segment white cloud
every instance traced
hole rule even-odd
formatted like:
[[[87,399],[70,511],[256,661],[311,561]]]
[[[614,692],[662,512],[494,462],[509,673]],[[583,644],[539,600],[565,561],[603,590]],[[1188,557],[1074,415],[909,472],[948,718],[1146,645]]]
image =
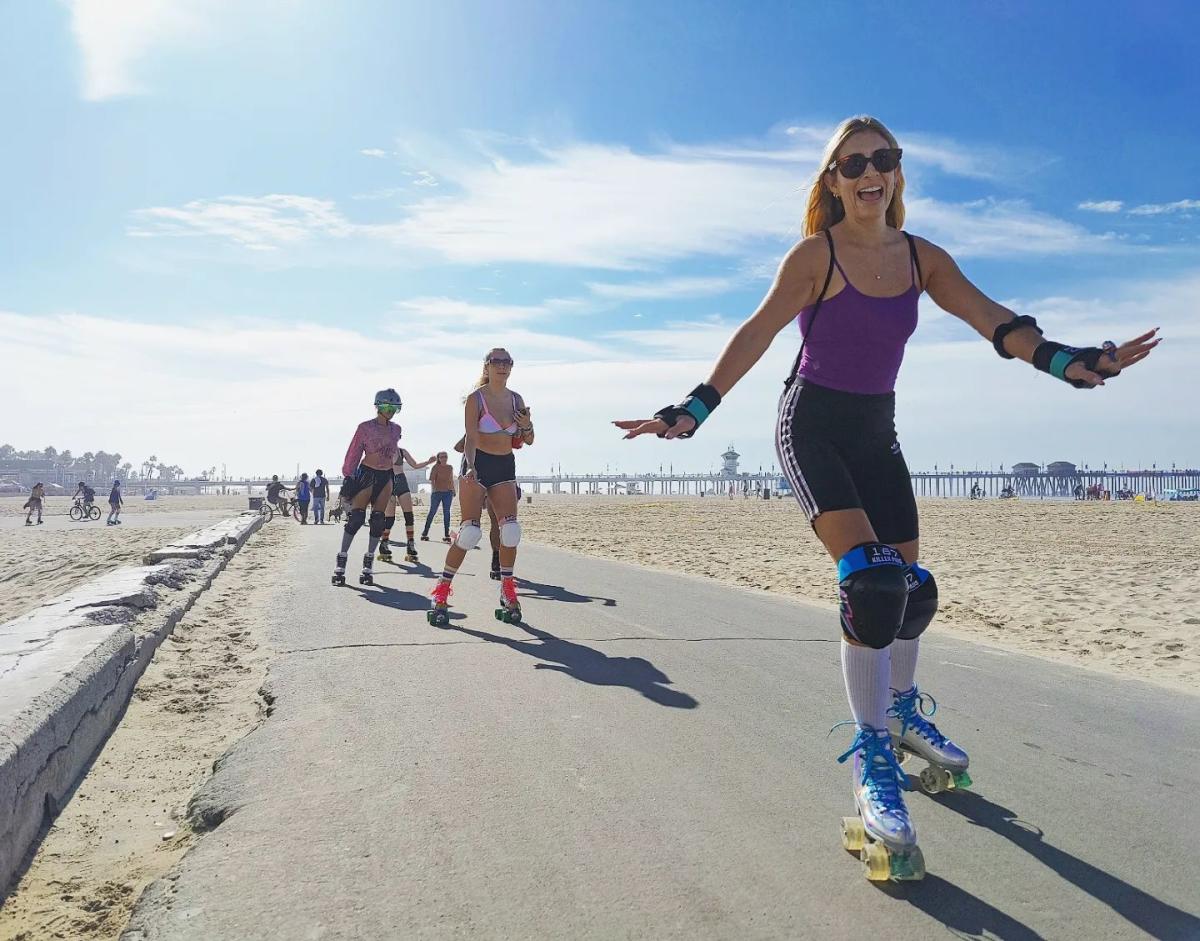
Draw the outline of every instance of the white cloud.
[[[237,473],[290,473],[295,467],[334,466],[376,389],[394,385],[404,398],[405,443],[419,454],[452,444],[461,423],[462,401],[489,347],[505,346],[517,360],[512,383],[535,406],[539,444],[519,458],[525,469],[545,469],[553,462],[580,473],[610,465],[644,471],[673,461],[677,468],[706,469],[732,440],[750,468],[773,463],[773,416],[781,386],[798,348],[798,331],[789,324],[693,442],[620,441],[609,420],[646,416],[704,379],[741,314],[575,338],[556,331],[579,302],[565,298],[527,307],[491,306],[435,297],[409,299],[395,306],[382,333],[314,324],[209,320],[193,325],[156,325],[78,315],[30,316],[0,312],[0,334],[8,338],[6,368],[0,372],[0,399],[5,405],[4,438],[14,445],[118,449],[133,461],[151,452],[191,470],[224,462]],[[1193,316],[1194,298],[1200,294],[1200,271],[1170,281],[1155,279],[1105,286],[1094,296],[1013,300],[1015,308],[1035,314],[1049,335],[1064,342],[1122,341],[1159,324],[1167,340],[1146,362],[1098,391],[1075,391],[1021,363],[1002,361],[964,326],[959,340],[922,339],[927,323],[910,345],[898,387],[898,421],[906,455],[914,469],[937,464],[1062,459],[1136,463],[1167,460],[1200,466],[1200,413],[1163,407],[1178,398],[1178,384],[1200,352],[1200,324]],[[81,426],[78,413],[41,407],[47,375],[56,376],[56,394],[65,401],[87,401],[87,421]]]
[[[793,140],[665,147],[654,153],[637,153],[626,147],[580,143],[548,148],[493,138],[479,139],[473,159],[406,152],[432,169],[404,172],[420,188],[441,184],[436,195],[394,188],[365,194],[363,198],[395,198],[401,207],[397,219],[365,226],[351,222],[332,201],[303,195],[233,196],[195,200],[179,208],[157,207],[136,213],[132,235],[203,235],[231,241],[261,253],[318,238],[369,240],[389,246],[391,264],[411,264],[414,253],[458,264],[528,263],[612,270],[645,270],[687,258],[773,256],[800,233],[806,178],[815,159],[813,145]],[[907,197],[913,226],[955,252],[979,257],[1111,251],[1117,241],[1044,213],[1019,200],[940,201],[911,186]],[[949,148],[926,147],[927,157],[966,175],[978,171]]]
[[[988,199],[955,204],[915,195],[910,198],[906,193],[907,228],[939,244],[956,257],[1007,257],[1029,255],[1075,254],[1115,251],[1120,247],[1113,236],[1094,234],[1079,226],[1033,208],[1026,201]]]
[[[1124,203],[1119,200],[1106,200],[1102,201],[1087,201],[1079,203],[1077,208],[1081,210],[1102,213],[1117,213],[1122,210]]]
[[[1200,210],[1200,200],[1194,199],[1184,199],[1178,201],[1161,204],[1145,204],[1134,207],[1129,210],[1129,214],[1144,216],[1190,212]]]
[[[363,229],[348,222],[332,201],[296,195],[268,195],[260,197],[223,197],[213,200],[196,200],[177,208],[155,207],[134,212],[135,224],[128,229],[128,235],[144,238],[159,236],[205,236],[231,240],[253,251],[274,251],[286,245],[308,240],[321,235],[343,239]]]
[[[164,48],[191,45],[208,39],[216,12],[235,8],[231,0],[68,0],[72,31],[82,56],[83,98],[94,102],[117,96],[143,93],[147,90],[136,74],[138,65],[153,52]]]
[[[742,279],[718,276],[714,277],[679,277],[650,281],[618,283],[604,282],[589,282],[586,287],[598,297],[619,300],[649,300],[706,297],[723,294],[740,285]]]
[[[358,152],[362,155],[374,158],[384,158],[388,156],[387,151],[377,148],[366,148],[361,150]]]

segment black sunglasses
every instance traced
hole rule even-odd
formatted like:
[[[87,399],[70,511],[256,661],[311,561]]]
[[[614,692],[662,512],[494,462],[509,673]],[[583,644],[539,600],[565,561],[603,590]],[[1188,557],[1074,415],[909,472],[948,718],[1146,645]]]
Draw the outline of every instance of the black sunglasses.
[[[842,176],[847,179],[856,179],[862,176],[869,162],[878,172],[883,173],[889,172],[897,168],[900,163],[902,155],[902,148],[882,148],[874,151],[869,157],[860,153],[851,154],[831,162],[826,169],[831,172],[836,169],[840,171]]]
[[[512,366],[514,361],[510,358],[502,357],[489,357],[486,362],[490,365],[503,365]]]

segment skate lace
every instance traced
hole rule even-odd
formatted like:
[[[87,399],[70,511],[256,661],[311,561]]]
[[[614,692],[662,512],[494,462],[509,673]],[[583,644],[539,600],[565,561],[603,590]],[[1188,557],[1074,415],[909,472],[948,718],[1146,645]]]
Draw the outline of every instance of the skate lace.
[[[898,719],[901,723],[901,739],[911,727],[916,733],[937,747],[943,747],[948,740],[928,718],[935,714],[937,707],[936,700],[929,694],[920,692],[915,685],[908,692],[897,692],[892,706],[887,711],[888,716]]]
[[[861,726],[850,748],[836,760],[842,764],[857,752],[863,751],[863,767],[860,785],[867,790],[870,800],[889,810],[904,809],[904,804],[899,792],[908,788],[907,777],[895,757],[890,744],[890,736],[881,735],[870,726]],[[834,729],[849,724],[854,722],[845,722],[835,725]]]
[[[447,604],[448,599],[453,592],[451,585],[447,582],[439,582],[434,588],[431,595],[435,603],[442,605]]]
[[[505,602],[511,604],[517,602],[517,597],[515,581],[511,576],[502,580],[501,589],[501,593]]]

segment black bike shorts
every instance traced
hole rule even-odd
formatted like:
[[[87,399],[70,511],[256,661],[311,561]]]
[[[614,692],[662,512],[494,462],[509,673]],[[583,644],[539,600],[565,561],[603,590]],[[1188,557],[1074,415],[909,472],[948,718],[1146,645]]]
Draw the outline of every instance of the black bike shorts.
[[[918,538],[918,516],[909,473],[898,442],[894,421],[894,394],[860,394],[835,390],[798,378],[786,388],[780,400],[776,434],[776,448],[784,474],[811,524],[824,511],[861,508],[866,514],[880,542],[894,545]]]
[[[496,455],[477,449],[475,459],[476,478],[486,489],[499,484],[515,481],[515,455],[511,452],[506,455]],[[460,475],[466,470],[465,456],[460,471]]]
[[[396,472],[393,479],[392,490],[393,496],[397,498],[410,493],[410,489],[406,475],[402,472]]]
[[[393,483],[393,473],[391,469],[382,470],[360,465],[354,475],[346,481],[342,489],[342,494],[347,501],[351,501],[360,492],[370,489],[370,496],[369,503],[373,504]]]

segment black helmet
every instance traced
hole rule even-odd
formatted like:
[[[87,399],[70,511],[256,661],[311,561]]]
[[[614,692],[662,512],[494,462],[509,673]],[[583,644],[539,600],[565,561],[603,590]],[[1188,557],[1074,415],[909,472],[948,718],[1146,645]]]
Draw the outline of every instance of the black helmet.
[[[272,475],[272,481],[278,481],[278,475]]]
[[[378,391],[375,396],[374,403],[377,409],[384,406],[392,407],[397,413],[401,408],[401,399],[397,392],[391,388]]]

